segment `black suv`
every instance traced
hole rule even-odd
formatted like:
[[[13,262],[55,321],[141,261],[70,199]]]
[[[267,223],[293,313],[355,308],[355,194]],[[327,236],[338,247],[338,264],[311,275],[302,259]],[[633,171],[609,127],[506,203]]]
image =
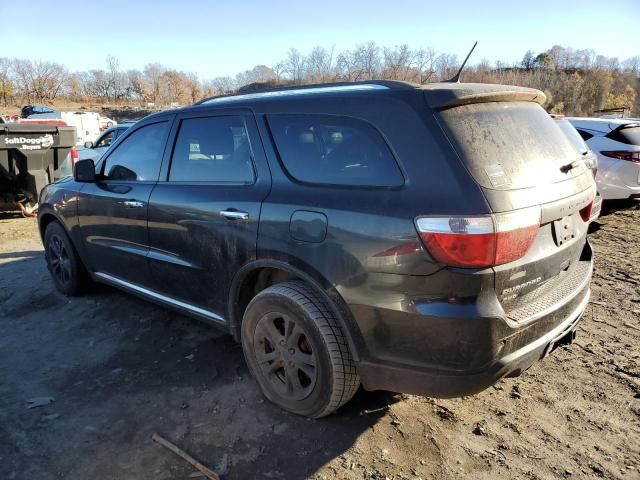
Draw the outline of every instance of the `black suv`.
[[[537,90],[509,86],[443,83],[420,86],[398,82],[371,82],[293,88],[209,99],[191,107],[154,114],[140,121],[118,138],[95,166],[91,160],[77,162],[73,176],[46,187],[40,196],[39,223],[50,271],[60,292],[74,296],[92,280],[107,283],[223,328],[241,342],[248,366],[267,398],[291,412],[312,417],[326,416],[349,400],[360,385],[369,390],[380,389],[441,397],[464,396],[483,390],[505,376],[515,376],[562,343],[570,343],[589,298],[593,256],[585,235],[596,189],[593,176],[563,132],[540,106],[545,96]]]

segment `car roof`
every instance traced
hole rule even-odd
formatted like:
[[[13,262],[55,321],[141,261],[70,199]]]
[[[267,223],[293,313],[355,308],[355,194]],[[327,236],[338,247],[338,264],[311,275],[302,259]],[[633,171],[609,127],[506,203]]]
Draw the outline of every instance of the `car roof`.
[[[624,125],[638,123],[637,121],[622,119],[606,119],[600,118],[578,117],[566,117],[575,127],[606,133]]]
[[[443,82],[421,85],[408,82],[377,80],[359,82],[344,82],[320,84],[291,86],[263,89],[235,94],[206,98],[192,106],[182,108],[177,110],[189,110],[203,106],[249,106],[260,103],[296,101],[304,101],[308,99],[329,96],[364,95],[383,95],[395,92],[423,92],[428,103],[433,108],[441,108],[460,105],[481,99],[485,101],[516,100],[534,101],[538,103],[543,103],[545,98],[544,94],[538,90],[522,87],[506,85],[471,83],[453,83]]]

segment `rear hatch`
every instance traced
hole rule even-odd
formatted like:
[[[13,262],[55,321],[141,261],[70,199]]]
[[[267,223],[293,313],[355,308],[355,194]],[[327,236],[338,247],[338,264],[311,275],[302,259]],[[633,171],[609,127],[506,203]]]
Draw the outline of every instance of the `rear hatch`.
[[[585,285],[592,263],[585,257],[585,241],[591,204],[595,195],[595,184],[591,173],[580,154],[561,130],[540,105],[545,96],[537,90],[503,86],[461,84],[424,89],[427,102],[436,112],[436,119],[452,145],[456,157],[481,188],[493,213],[496,227],[502,217],[520,227],[519,211],[526,224],[539,215],[539,225],[524,256],[509,259],[508,263],[495,262],[492,266],[495,272],[495,286],[499,301],[510,320],[523,322],[536,318],[536,313],[560,302]]]

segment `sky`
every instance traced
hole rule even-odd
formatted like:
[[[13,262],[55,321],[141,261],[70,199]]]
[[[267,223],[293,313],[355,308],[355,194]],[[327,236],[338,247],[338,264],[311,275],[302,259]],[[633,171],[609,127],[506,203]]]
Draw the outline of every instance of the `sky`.
[[[538,54],[556,44],[579,49],[590,48],[603,55],[623,59],[640,54],[640,0],[619,0],[608,2],[601,0],[540,0],[526,2],[487,0],[415,1],[366,0],[278,1],[235,0],[219,1],[173,0],[139,1],[108,0],[100,2],[68,0],[0,1],[2,56],[52,61],[65,64],[70,71],[104,68],[107,55],[117,56],[123,69],[142,69],[147,63],[157,62],[175,69],[197,73],[202,80],[238,73],[259,64],[274,65],[285,57],[289,48],[295,47],[305,54],[317,45],[341,51],[372,40],[381,46],[393,46],[405,43],[414,48],[433,48],[438,52],[457,54],[461,61],[475,41],[480,42],[469,63],[476,63],[483,59],[518,62],[529,48]],[[28,19],[30,12],[36,15],[33,20]]]

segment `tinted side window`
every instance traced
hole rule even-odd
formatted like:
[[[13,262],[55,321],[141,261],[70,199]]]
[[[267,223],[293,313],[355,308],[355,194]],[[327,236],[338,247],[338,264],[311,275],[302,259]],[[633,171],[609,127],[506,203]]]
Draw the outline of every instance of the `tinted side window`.
[[[399,186],[403,184],[404,180],[399,168],[387,144],[379,132],[371,125],[359,119],[329,115],[286,115],[268,115],[268,121],[273,134],[278,151],[286,169],[295,179],[306,182],[324,184],[383,187]]]
[[[106,160],[104,170],[105,177],[112,180],[129,181],[150,181],[157,180],[162,156],[164,143],[168,132],[168,122],[161,122],[145,126],[135,131],[121,142]]]
[[[578,132],[584,141],[588,140],[593,137],[593,135],[583,130],[579,129],[577,129]]]
[[[174,181],[193,181],[239,183],[254,183],[254,171],[252,166],[251,153],[247,132],[243,119],[238,116],[218,116],[214,117],[192,118],[182,120],[173,152],[169,180]]]

